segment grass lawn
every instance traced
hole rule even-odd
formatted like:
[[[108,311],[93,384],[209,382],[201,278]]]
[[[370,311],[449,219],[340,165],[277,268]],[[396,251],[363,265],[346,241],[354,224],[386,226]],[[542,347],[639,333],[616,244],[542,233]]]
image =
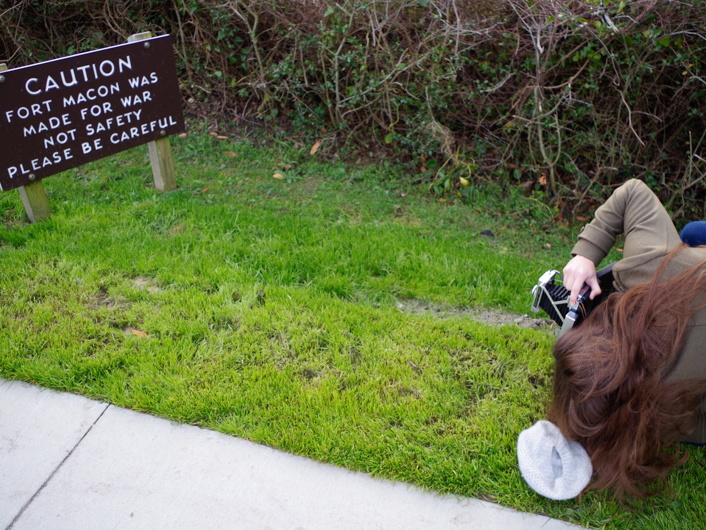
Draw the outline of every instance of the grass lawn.
[[[536,201],[470,186],[461,190],[468,200],[430,198],[425,189],[406,186],[389,165],[348,165],[322,161],[295,147],[263,148],[244,142],[196,134],[172,139],[180,189],[164,194],[154,191],[145,150],[137,149],[44,180],[54,213],[48,221],[29,225],[16,191],[0,194],[0,376],[72,392],[179,421],[192,423],[341,466],[443,492],[485,498],[511,507],[604,528],[700,528],[706,511],[706,457],[702,448],[692,449],[690,462],[671,475],[671,493],[626,507],[597,492],[578,500],[553,503],[527,489],[516,466],[515,445],[518,433],[542,417],[551,379],[552,330],[519,327],[510,316],[506,327],[477,322],[469,308],[487,308],[518,316],[528,311],[531,287],[544,269],[564,266],[573,235],[566,229],[548,229],[548,210]]]

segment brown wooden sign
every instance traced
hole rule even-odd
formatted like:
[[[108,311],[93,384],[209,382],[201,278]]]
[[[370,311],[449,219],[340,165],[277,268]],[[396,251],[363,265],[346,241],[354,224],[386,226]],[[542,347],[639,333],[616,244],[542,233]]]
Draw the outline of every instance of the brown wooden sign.
[[[20,187],[68,169],[185,130],[171,37],[166,35],[0,72],[0,189],[7,190]]]

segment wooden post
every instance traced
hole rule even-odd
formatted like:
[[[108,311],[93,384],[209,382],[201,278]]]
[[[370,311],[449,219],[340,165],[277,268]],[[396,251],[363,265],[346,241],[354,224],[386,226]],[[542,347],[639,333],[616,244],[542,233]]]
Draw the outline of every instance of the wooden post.
[[[18,190],[28,217],[31,223],[47,218],[51,216],[51,210],[47,193],[40,180],[22,187],[19,187]],[[7,65],[4,63],[0,63],[0,72],[7,70]]]
[[[29,219],[33,223],[45,219],[51,216],[51,210],[47,193],[41,182],[40,181],[17,188]]]
[[[176,189],[175,169],[172,154],[171,146],[168,138],[162,138],[148,143],[149,155],[152,168],[155,186],[157,189],[164,192]],[[150,31],[131,35],[128,39],[130,43],[148,39],[152,37]]]

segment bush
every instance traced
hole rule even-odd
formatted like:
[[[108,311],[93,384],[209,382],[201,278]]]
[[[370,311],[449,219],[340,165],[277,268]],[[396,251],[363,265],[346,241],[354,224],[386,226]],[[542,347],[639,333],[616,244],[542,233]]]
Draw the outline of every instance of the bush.
[[[679,217],[704,217],[706,206],[704,144],[706,13],[702,0],[687,2],[648,0],[620,1],[488,0],[344,0],[334,3],[312,0],[205,0],[141,1],[59,0],[51,2],[18,2],[0,18],[0,54],[14,66],[125,41],[130,34],[146,30],[174,35],[183,94],[189,110],[221,124],[260,120],[310,140],[321,139],[323,150],[346,147],[379,155],[391,152],[414,168],[414,178],[429,181],[434,191],[462,190],[472,179],[494,179],[550,198],[569,217],[602,199],[615,185],[631,177],[644,179]]]

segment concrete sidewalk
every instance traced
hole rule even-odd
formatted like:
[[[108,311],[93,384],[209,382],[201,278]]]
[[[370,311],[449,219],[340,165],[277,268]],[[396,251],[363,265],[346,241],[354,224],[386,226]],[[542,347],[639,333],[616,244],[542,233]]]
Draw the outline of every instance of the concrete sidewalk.
[[[385,481],[266,448],[243,440],[192,426],[182,425],[69,394],[40,389],[24,383],[0,380],[0,528],[25,529],[272,529],[356,529],[514,529],[568,529],[577,527],[541,516],[517,512],[474,499],[435,495],[404,484]]]

